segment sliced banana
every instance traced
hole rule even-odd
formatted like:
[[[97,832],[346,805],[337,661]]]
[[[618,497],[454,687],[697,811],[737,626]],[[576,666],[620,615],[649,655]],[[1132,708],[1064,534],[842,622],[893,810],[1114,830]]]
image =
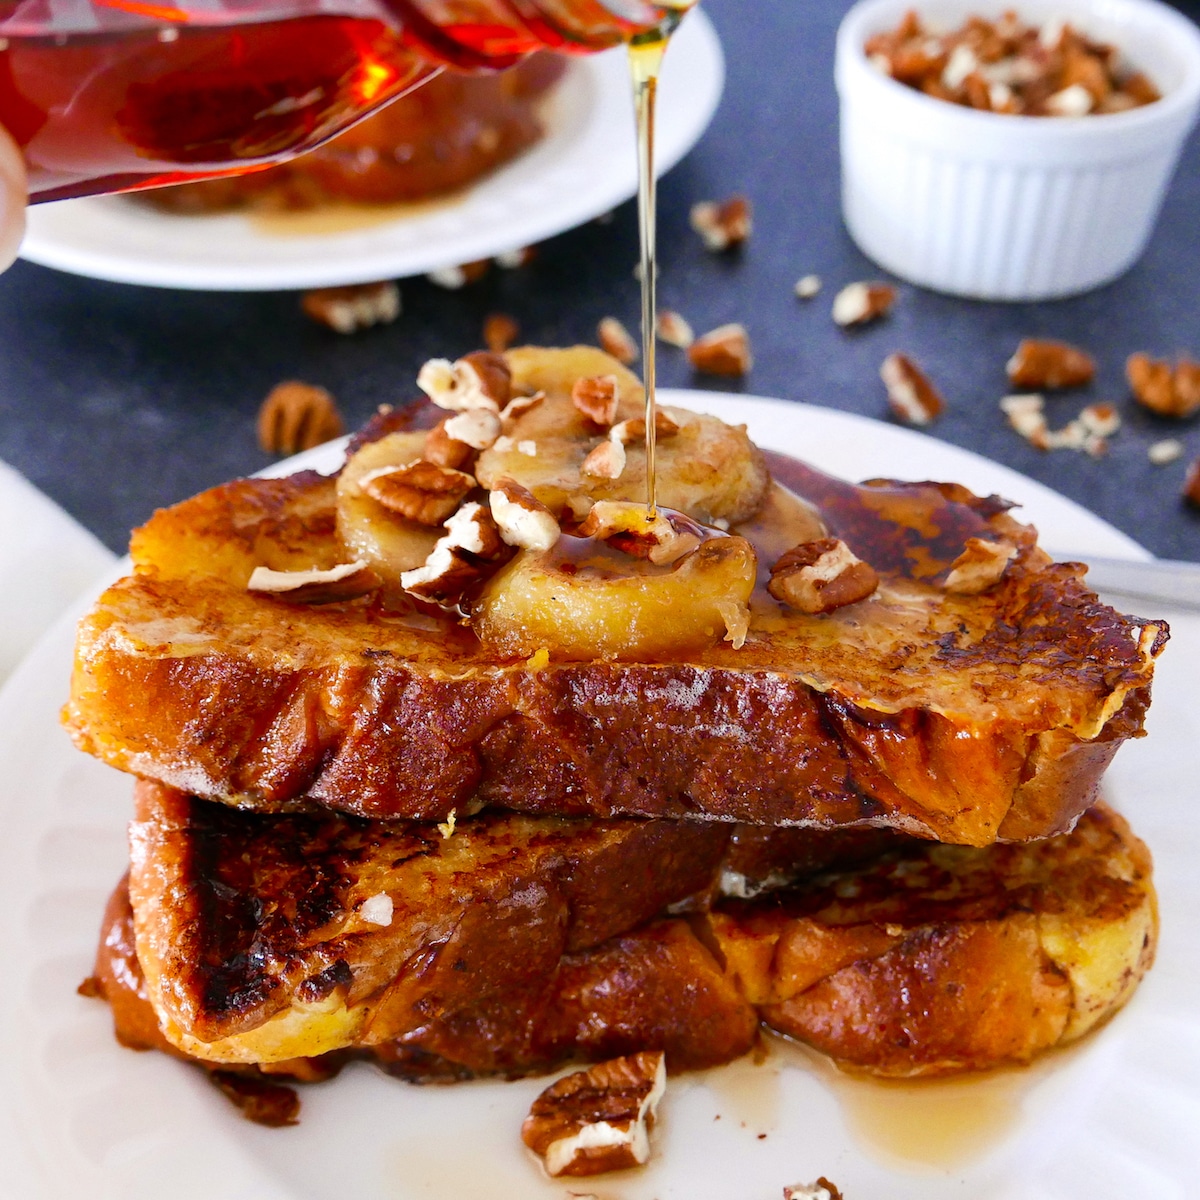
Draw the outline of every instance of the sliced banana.
[[[727,638],[737,642],[745,633],[749,598],[755,582],[756,556],[749,542],[740,537],[720,536],[708,540],[669,569],[643,567],[627,574],[635,562],[591,564],[568,544],[589,539],[563,538],[553,550],[545,553],[521,552],[488,583],[473,610],[472,625],[479,638],[502,656],[529,656],[544,648],[556,659],[652,660],[700,651]]]
[[[441,527],[431,528],[403,519],[363,492],[359,484],[363,477],[382,468],[406,465],[421,457],[426,437],[425,432],[398,432],[363,446],[348,460],[337,480],[337,527],[339,535],[353,556],[366,561],[386,580],[398,580],[401,572],[413,569],[424,563],[442,532]]]
[[[570,399],[576,379],[614,374],[619,392],[617,422],[644,416],[643,390],[636,377],[609,355],[589,346],[562,350],[522,349],[507,353],[515,391],[545,391],[545,401],[510,421],[501,444],[480,455],[475,473],[482,485],[491,488],[504,476],[516,480],[558,515],[568,508],[581,518],[596,499],[642,501],[646,494],[645,449],[638,440],[624,446],[626,463],[618,478],[610,479],[581,472],[583,461],[607,436],[581,414]],[[670,407],[662,409],[681,426],[676,434],[658,441],[657,502],[678,510],[705,524],[731,524],[749,519],[761,507],[770,479],[762,456],[741,427],[730,426],[717,419]],[[537,453],[531,456],[516,447],[533,443]]]

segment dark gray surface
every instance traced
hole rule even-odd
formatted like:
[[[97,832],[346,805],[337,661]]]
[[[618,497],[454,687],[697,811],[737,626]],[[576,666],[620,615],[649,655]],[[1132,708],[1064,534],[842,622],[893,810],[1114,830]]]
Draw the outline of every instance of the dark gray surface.
[[[1200,515],[1178,501],[1186,463],[1200,453],[1200,422],[1166,422],[1134,409],[1123,380],[1124,358],[1133,351],[1200,353],[1200,136],[1193,134],[1146,257],[1121,281],[1079,299],[1032,305],[973,304],[905,286],[892,318],[854,335],[837,330],[828,309],[836,286],[880,274],[854,247],[840,224],[832,62],[834,31],[845,5],[794,0],[703,0],[725,43],[729,74],[726,95],[710,132],[661,185],[661,303],[682,311],[699,331],[735,319],[750,327],[757,362],[740,389],[883,417],[886,408],[877,370],[886,353],[903,349],[919,360],[947,395],[948,412],[931,433],[1004,462],[1081,502],[1161,555],[1200,560]],[[416,280],[403,284],[405,314],[394,326],[343,339],[303,319],[294,293],[208,294],[109,285],[21,263],[0,279],[0,456],[22,471],[116,550],[155,507],[266,464],[253,436],[256,408],[273,383],[292,376],[323,384],[336,394],[351,425],[362,422],[378,404],[412,396],[415,373],[423,359],[474,349],[484,314],[499,309],[516,315],[528,340],[552,344],[592,339],[598,318],[611,312],[635,327],[639,298],[630,272],[637,255],[635,210],[628,203],[609,225],[589,225],[546,243],[534,265],[517,271],[495,271],[481,283],[453,294]],[[1090,349],[1101,363],[1095,387],[1050,400],[1052,422],[1061,425],[1088,399],[1116,400],[1127,422],[1103,461],[1068,451],[1040,454],[1009,431],[996,406],[1006,389],[1003,366],[1020,336],[1059,336]],[[705,252],[686,223],[690,203],[743,190],[755,201],[756,235],[742,254],[720,258]],[[665,348],[660,356],[662,385],[715,386],[692,376],[680,352]],[[1145,448],[1168,435],[1185,440],[1188,456],[1164,469],[1149,466]],[[793,298],[792,283],[810,270],[822,275],[827,289],[807,305]]]

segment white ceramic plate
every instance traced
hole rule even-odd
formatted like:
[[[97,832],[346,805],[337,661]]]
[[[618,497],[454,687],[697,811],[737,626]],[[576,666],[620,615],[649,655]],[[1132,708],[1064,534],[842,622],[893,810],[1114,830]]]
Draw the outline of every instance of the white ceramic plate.
[[[1193,682],[1200,673],[1200,619],[1182,617],[1160,668],[1149,739],[1126,746],[1109,776],[1111,793],[1155,851],[1164,929],[1159,962],[1128,1008],[1096,1035],[1026,1071],[912,1092],[838,1082],[796,1050],[672,1081],[653,1163],[644,1172],[570,1184],[547,1182],[520,1148],[518,1126],[541,1081],[414,1088],[359,1066],[327,1085],[303,1089],[303,1119],[298,1128],[272,1131],[249,1125],[194,1070],[160,1055],[125,1052],[113,1042],[106,1008],[73,992],[90,965],[102,906],[124,866],[130,780],[74,751],[55,719],[67,689],[72,631],[64,622],[43,641],[0,694],[0,777],[5,781],[0,868],[0,929],[8,966],[0,993],[0,1063],[6,1075],[0,1121],[5,1195],[102,1200],[302,1200],[351,1195],[356,1200],[564,1199],[570,1189],[617,1200],[778,1200],[783,1185],[827,1175],[853,1200],[1184,1200],[1200,1177],[1200,1028],[1195,913],[1200,910],[1200,833],[1194,817],[1196,750],[1200,737]],[[1058,542],[1096,553],[1145,557],[1128,539],[1067,500],[994,463],[906,430],[810,406],[676,392],[662,397],[747,423],[760,442],[847,475],[958,479],[981,492],[999,491],[1026,501],[1025,513]],[[977,1149],[954,1164],[904,1165],[882,1144],[905,1129],[909,1151],[949,1118],[952,1150],[964,1151],[974,1121]],[[335,467],[339,450],[328,446],[304,456],[304,466]]]
[[[606,212],[636,193],[636,166],[630,79],[624,49],[572,61],[566,74],[545,103],[546,138],[521,157],[446,202],[415,205],[383,224],[373,218],[343,232],[315,232],[307,219],[263,222],[242,214],[189,216],[161,213],[121,197],[95,197],[32,207],[21,256],[31,261],[78,274],[121,282],[178,288],[224,290],[264,290],[328,286],[403,277],[476,260],[535,243]],[[695,11],[683,22],[666,56],[660,87],[657,145],[659,173],[675,165],[700,137],[715,111],[723,87],[724,65],[719,41],[705,14]]]

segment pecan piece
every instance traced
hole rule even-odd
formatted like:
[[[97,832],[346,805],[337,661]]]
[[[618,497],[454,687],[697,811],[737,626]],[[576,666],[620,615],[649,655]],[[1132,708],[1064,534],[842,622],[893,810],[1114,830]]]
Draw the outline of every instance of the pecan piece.
[[[819,293],[822,287],[822,281],[819,275],[809,274],[799,278],[794,286],[794,291],[797,298],[804,300],[812,299]]]
[[[464,472],[421,459],[402,466],[384,466],[368,472],[358,481],[361,490],[386,509],[416,523],[428,526],[441,525],[459,506],[464,497],[476,484],[474,477]]]
[[[486,275],[490,267],[490,259],[482,259],[458,265],[445,267],[428,272],[425,277],[430,283],[447,290],[458,290],[467,285],[478,281]]]
[[[412,596],[441,608],[464,615],[469,597],[512,552],[504,543],[490,513],[473,500],[461,506],[445,523],[446,534],[438,540],[422,566],[402,573],[400,577],[401,587]]]
[[[673,564],[699,546],[709,536],[700,525],[685,514],[658,509],[652,518],[645,505],[627,501],[597,501],[576,532],[578,536],[595,538],[633,557],[643,558],[658,565]]]
[[[490,508],[501,538],[506,544],[531,551],[540,552],[548,550],[556,544],[560,536],[560,527],[553,513],[525,488],[510,478],[503,478],[489,494]]]
[[[373,283],[318,289],[304,293],[301,302],[302,311],[313,320],[339,333],[348,335],[362,329],[395,321],[401,312],[401,297],[397,286],[392,280]]]
[[[626,463],[626,454],[623,443],[615,438],[609,437],[592,449],[584,459],[580,467],[581,473],[595,478],[618,479],[624,471]]]
[[[606,428],[611,426],[616,418],[620,398],[618,381],[615,375],[582,378],[575,381],[572,388],[572,401],[576,409],[596,425]]]
[[[656,321],[656,336],[664,343],[686,350],[694,341],[694,333],[691,326],[681,314],[672,310],[663,310],[658,313]]]
[[[857,558],[843,541],[833,538],[822,538],[799,544],[783,554],[772,568],[768,591],[776,599],[800,611],[812,614],[826,613],[861,600],[872,594],[878,586],[878,575],[870,565]]]
[[[502,354],[518,339],[520,328],[516,320],[507,314],[494,312],[486,317],[483,326],[483,339],[488,351],[497,354]]]
[[[752,368],[753,358],[747,330],[740,323],[730,323],[716,328],[695,340],[687,352],[689,360],[696,370],[708,374],[731,377],[742,377]]]
[[[260,447],[267,453],[289,455],[311,448],[340,435],[343,431],[342,420],[333,397],[326,389],[299,381],[287,381],[277,385],[268,395],[259,410],[257,428]]]
[[[508,403],[511,396],[511,372],[502,356],[478,350],[454,362],[444,359],[431,359],[422,365],[416,383],[437,406],[454,411],[485,409],[498,414]]]
[[[544,1159],[545,1170],[552,1176],[597,1174],[644,1164],[650,1156],[649,1133],[654,1124],[657,1103],[665,1088],[665,1059],[661,1051],[647,1051],[612,1060],[563,1077],[540,1094],[534,1102],[521,1130],[523,1142]]]
[[[623,324],[614,317],[606,316],[599,323],[597,330],[598,342],[602,349],[620,362],[626,365],[633,363],[639,357],[640,351],[638,344]]]
[[[738,194],[720,203],[705,201],[694,204],[690,211],[690,223],[710,251],[719,252],[742,245],[747,241],[752,231],[752,212],[750,202],[746,196]]]
[[[843,1200],[842,1194],[835,1184],[822,1175],[814,1183],[804,1184],[797,1184],[784,1187],[783,1193],[784,1200]]]
[[[463,443],[473,450],[483,450],[492,446],[500,435],[502,422],[498,414],[487,409],[478,408],[464,411],[456,414],[445,421],[444,433],[449,438]]]
[[[1138,404],[1161,416],[1180,418],[1188,417],[1200,408],[1200,364],[1182,355],[1173,368],[1169,362],[1154,360],[1144,353],[1137,353],[1127,358],[1126,375]]]
[[[902,353],[894,353],[886,357],[880,369],[880,376],[886,386],[890,410],[900,420],[913,425],[927,425],[944,411],[944,402],[928,378],[912,358]]]
[[[865,325],[886,315],[892,307],[896,298],[896,289],[889,284],[881,283],[855,282],[843,287],[835,297],[832,308],[832,317],[835,323],[843,328]]]
[[[1189,466],[1182,491],[1183,499],[1196,508],[1200,508],[1200,455]]]
[[[999,583],[1018,550],[1012,545],[971,537],[966,540],[963,552],[953,561],[944,585],[946,591],[964,595],[977,595],[989,590]]]
[[[623,421],[613,426],[610,432],[610,438],[623,444],[644,440],[646,433],[646,424],[644,416]],[[679,432],[680,426],[668,413],[656,407],[654,417],[656,440],[663,440],[674,436]]]
[[[364,561],[354,561],[323,570],[276,571],[260,565],[254,569],[246,585],[248,590],[265,594],[292,603],[317,605],[351,600],[367,594],[379,587],[381,581],[372,568]]]
[[[1164,439],[1154,443],[1148,447],[1147,456],[1152,465],[1163,466],[1175,461],[1182,456],[1185,451],[1185,445],[1177,439]]]
[[[470,466],[476,451],[470,444],[452,437],[447,431],[447,424],[456,418],[446,417],[429,431],[422,454],[425,460],[440,466],[460,470]]]
[[[1008,377],[1014,386],[1032,389],[1059,389],[1077,387],[1089,383],[1095,375],[1095,361],[1084,351],[1065,342],[1043,339],[1023,339],[1006,365]]]

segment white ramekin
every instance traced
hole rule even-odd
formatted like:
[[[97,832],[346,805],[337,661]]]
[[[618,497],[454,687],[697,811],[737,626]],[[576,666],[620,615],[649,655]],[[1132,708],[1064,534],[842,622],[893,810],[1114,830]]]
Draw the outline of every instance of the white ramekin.
[[[1200,109],[1200,31],[1185,17],[1155,0],[928,0],[861,0],[845,16],[838,33],[836,72],[840,109],[843,214],[851,236],[870,258],[903,279],[938,290],[986,300],[1038,300],[1071,295],[1110,281],[1132,265],[1146,244],[1183,142]],[[1130,62],[1149,75],[1163,94],[1161,101],[1122,113],[1074,118],[1047,118],[991,114],[933,99],[882,74],[867,59],[863,48],[870,35],[894,28],[911,7],[944,30],[955,29],[972,13],[995,18],[1008,6],[1029,22],[1061,17],[1096,38],[1116,45]]]

